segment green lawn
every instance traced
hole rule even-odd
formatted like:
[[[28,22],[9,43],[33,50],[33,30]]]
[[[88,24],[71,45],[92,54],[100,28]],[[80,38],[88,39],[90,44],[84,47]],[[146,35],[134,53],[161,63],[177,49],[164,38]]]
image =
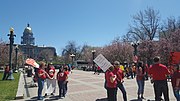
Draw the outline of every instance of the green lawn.
[[[3,74],[4,73],[0,73],[0,99],[1,101],[5,101],[14,100],[14,98],[15,98],[18,87],[19,77],[20,77],[20,73],[13,73],[13,75],[15,79],[13,80],[2,80]]]

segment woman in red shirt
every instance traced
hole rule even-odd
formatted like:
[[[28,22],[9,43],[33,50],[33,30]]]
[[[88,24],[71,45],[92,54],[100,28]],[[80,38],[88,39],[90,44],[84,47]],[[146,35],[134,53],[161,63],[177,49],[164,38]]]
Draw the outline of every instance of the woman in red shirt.
[[[59,72],[57,74],[57,78],[59,89],[59,95],[60,99],[61,97],[65,97],[66,91],[65,85],[67,81],[68,76],[67,75],[67,74],[64,70],[62,66],[60,69],[59,67]]]
[[[138,99],[142,98],[143,100],[144,98],[143,94],[144,92],[145,78],[144,79],[145,75],[145,68],[143,64],[143,62],[139,61],[138,64],[136,71],[136,76],[137,74],[136,79],[138,86],[138,90],[137,95],[138,93]],[[141,97],[140,98],[140,96],[141,96]]]
[[[45,70],[45,63],[43,62],[41,62],[38,70],[38,100],[43,100],[42,93],[42,91],[44,86],[44,82],[46,78],[47,77],[51,79],[51,78]]]
[[[180,101],[180,93],[179,95],[180,87],[180,74],[179,65],[178,64],[174,66],[174,70],[171,76],[171,81],[174,94],[175,98],[176,96],[177,101]]]
[[[117,79],[116,81],[117,76],[113,73],[114,67],[112,66],[106,71],[105,75],[106,83],[107,91],[108,101],[117,101]]]
[[[46,71],[48,74],[52,79],[47,78],[46,80],[47,84],[47,89],[45,94],[45,98],[48,94],[54,95],[56,87],[55,73],[55,68],[52,64],[48,64],[48,67],[47,65]],[[51,84],[53,89],[51,89],[51,85],[50,87]]]

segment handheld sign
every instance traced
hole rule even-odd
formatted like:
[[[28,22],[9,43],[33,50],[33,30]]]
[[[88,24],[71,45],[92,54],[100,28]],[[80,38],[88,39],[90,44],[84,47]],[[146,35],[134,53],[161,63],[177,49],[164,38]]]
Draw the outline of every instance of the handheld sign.
[[[26,59],[25,63],[27,63],[27,64],[37,68],[39,68],[39,64],[37,64],[35,60],[30,58],[29,58],[27,59]]]
[[[112,66],[112,64],[101,54],[99,54],[93,61],[105,72],[108,68]]]

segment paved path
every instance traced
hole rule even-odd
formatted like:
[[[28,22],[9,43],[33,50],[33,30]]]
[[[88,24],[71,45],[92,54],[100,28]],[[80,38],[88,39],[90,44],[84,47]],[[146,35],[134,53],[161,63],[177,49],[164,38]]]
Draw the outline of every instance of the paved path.
[[[55,96],[48,96],[50,97],[43,99],[46,101],[87,101],[107,101],[105,100],[106,96],[106,91],[104,88],[104,73],[99,74],[101,75],[96,75],[91,72],[77,70],[73,70],[73,73],[69,75],[68,92],[65,98],[61,99],[59,99],[57,98],[58,92],[58,85],[57,88]],[[138,101],[137,98],[137,84],[135,80],[136,79],[125,79],[125,80],[124,84],[127,92],[128,100],[129,101]],[[25,98],[20,101],[33,101],[37,100],[37,87],[29,87],[30,83],[31,85],[32,78],[30,77],[24,76],[27,84],[26,83],[25,90]],[[152,84],[149,82],[151,81],[146,81],[145,84],[145,92],[144,97],[147,99],[142,101],[146,101],[149,99],[153,101],[154,97],[154,94]],[[169,82],[169,87],[170,101],[176,101],[174,96],[173,96],[171,84]],[[123,101],[121,92],[118,89],[118,101]],[[44,89],[43,92],[45,91]],[[46,85],[45,86],[46,88]]]

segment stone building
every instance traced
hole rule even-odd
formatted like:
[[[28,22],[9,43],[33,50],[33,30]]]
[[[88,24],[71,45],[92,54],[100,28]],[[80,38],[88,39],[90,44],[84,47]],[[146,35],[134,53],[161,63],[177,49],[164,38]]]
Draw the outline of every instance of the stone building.
[[[31,58],[35,59],[39,61],[43,60],[47,61],[51,61],[55,55],[56,56],[57,56],[56,51],[57,50],[53,47],[49,47],[41,46],[42,47],[35,45],[35,38],[33,36],[32,27],[31,29],[30,24],[27,24],[27,26],[24,30],[23,35],[21,38],[21,43],[22,44],[18,45],[19,50],[22,52],[26,59],[27,58]]]

